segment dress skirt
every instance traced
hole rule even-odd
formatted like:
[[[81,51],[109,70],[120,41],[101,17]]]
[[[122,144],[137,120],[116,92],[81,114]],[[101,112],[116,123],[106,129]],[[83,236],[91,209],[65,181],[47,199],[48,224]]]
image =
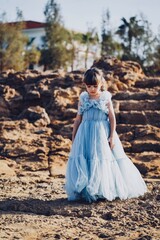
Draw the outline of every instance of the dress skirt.
[[[138,197],[144,194],[147,190],[146,185],[139,171],[133,163],[127,156],[124,151],[123,147],[117,133],[115,133],[114,143],[115,143],[114,147],[111,151],[108,140],[110,135],[110,125],[107,114],[99,108],[90,107],[88,110],[84,111],[82,121],[78,129],[72,146],[67,165],[66,176],[66,182],[65,187],[67,194],[69,200],[73,200],[84,199],[89,202],[94,201],[100,198],[111,201],[118,197],[118,198],[123,199]]]

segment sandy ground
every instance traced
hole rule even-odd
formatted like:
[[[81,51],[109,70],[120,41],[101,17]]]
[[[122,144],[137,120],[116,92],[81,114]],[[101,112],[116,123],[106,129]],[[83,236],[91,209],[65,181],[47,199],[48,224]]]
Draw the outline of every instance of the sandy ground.
[[[110,240],[130,240],[134,239],[141,240],[159,240],[160,238],[159,222],[160,216],[160,203],[159,180],[153,180],[145,179],[149,190],[145,195],[136,199],[121,200],[117,199],[111,202],[105,200],[90,204],[85,202],[69,202],[66,197],[64,186],[65,181],[64,174],[60,174],[53,178],[49,176],[47,171],[42,171],[38,172],[25,172],[21,173],[16,177],[9,178],[1,177],[0,182],[0,240],[44,240],[62,239],[75,240],[107,239]]]

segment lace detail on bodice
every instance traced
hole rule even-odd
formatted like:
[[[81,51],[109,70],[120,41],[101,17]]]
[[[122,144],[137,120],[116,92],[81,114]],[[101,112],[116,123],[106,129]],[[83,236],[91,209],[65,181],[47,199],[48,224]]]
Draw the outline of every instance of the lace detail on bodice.
[[[82,112],[89,110],[91,107],[96,108],[100,110],[101,110],[107,114],[108,114],[108,108],[107,104],[111,99],[111,93],[107,91],[105,91],[101,92],[100,97],[97,99],[91,99],[89,96],[88,92],[85,91],[80,94],[80,105],[78,109],[78,114],[81,115],[84,113]]]

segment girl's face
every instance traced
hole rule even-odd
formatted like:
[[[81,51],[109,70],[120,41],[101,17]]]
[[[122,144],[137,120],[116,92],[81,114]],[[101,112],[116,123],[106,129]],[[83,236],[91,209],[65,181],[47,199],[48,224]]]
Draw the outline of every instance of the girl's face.
[[[99,84],[95,85],[89,85],[85,84],[87,91],[88,92],[90,96],[94,97],[98,95],[99,95],[101,86],[100,82]]]

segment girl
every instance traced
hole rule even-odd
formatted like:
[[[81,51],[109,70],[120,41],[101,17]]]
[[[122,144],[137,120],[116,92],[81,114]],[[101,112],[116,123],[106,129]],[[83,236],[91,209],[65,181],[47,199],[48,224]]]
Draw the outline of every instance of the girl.
[[[73,200],[84,199],[90,202],[99,199],[106,199],[111,201],[118,197],[121,199],[125,199],[135,197],[142,195],[147,191],[147,187],[138,170],[132,162],[126,155],[123,149],[122,145],[116,132],[116,123],[115,116],[111,100],[111,94],[107,91],[102,91],[104,79],[101,70],[94,68],[90,68],[84,75],[84,82],[87,91],[81,92],[78,108],[78,112],[74,124],[72,138],[73,143],[69,158],[67,165],[66,178],[66,183],[65,187],[68,196],[68,200]]]

